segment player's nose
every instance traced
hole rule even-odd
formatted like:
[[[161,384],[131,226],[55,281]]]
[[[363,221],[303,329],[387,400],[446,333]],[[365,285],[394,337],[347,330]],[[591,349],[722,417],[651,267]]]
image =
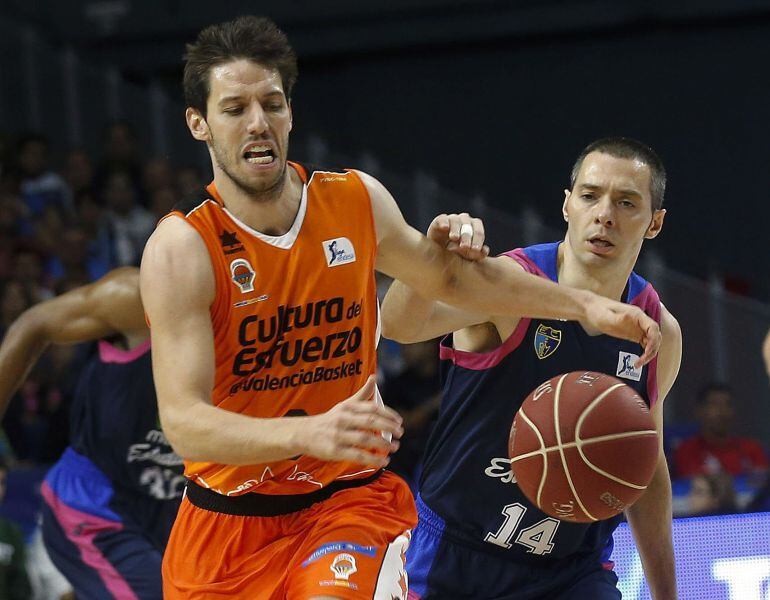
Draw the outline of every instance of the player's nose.
[[[255,102],[250,106],[248,112],[247,127],[249,135],[259,135],[263,133],[267,130],[267,121],[265,112],[259,103]]]
[[[596,222],[605,226],[609,226],[613,224],[615,219],[614,214],[615,209],[614,204],[608,196],[604,196],[595,206],[595,218]]]

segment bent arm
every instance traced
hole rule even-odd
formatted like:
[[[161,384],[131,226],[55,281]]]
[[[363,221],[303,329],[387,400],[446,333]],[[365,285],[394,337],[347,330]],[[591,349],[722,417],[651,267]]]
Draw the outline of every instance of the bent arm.
[[[214,338],[209,310],[215,296],[215,280],[209,257],[203,241],[190,225],[177,218],[168,218],[159,225],[146,245],[141,266],[141,291],[151,328],[153,372],[163,429],[175,451],[185,459],[235,465],[252,464],[284,459],[300,453],[290,419],[257,419],[214,407],[211,399],[215,375]]]
[[[116,334],[124,334],[135,339],[148,335],[139,294],[139,273],[137,268],[127,267],[112,271],[96,282],[76,289],[27,309],[10,327],[0,347],[0,415],[4,412],[11,397],[21,385],[40,356],[50,344],[70,344],[94,340]]]
[[[659,399],[652,412],[659,435],[660,443],[658,463],[652,480],[644,494],[626,513],[642,562],[643,568],[654,600],[673,600],[677,597],[675,563],[672,536],[672,495],[670,477],[663,449],[663,403],[677,376],[681,361],[682,346],[681,331],[677,322],[663,306],[661,319],[663,332],[663,341],[658,360]]]

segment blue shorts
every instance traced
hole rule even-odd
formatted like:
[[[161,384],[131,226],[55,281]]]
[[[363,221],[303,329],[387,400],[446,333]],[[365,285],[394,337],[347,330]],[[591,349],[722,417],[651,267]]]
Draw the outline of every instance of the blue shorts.
[[[406,556],[406,562],[409,581],[409,600],[620,600],[621,595],[616,586],[618,579],[613,571],[604,567],[599,559],[567,558],[546,565],[518,564],[460,543],[455,536],[447,536],[445,522],[426,506],[419,496],[417,502],[419,522],[413,534]]]
[[[49,472],[42,486],[43,504],[43,539],[51,560],[72,585],[78,599],[162,600],[161,568],[162,549],[135,520],[116,508],[123,504],[109,479],[87,458],[69,448]],[[164,504],[161,500],[153,504]]]

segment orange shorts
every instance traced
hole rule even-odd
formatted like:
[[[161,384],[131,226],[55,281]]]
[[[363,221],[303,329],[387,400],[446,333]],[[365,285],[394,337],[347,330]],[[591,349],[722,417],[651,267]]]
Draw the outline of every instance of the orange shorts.
[[[275,516],[238,516],[199,508],[185,498],[182,503],[164,556],[162,569],[164,600],[209,600],[238,598],[252,600],[304,600],[318,596],[362,600],[407,600],[405,557],[412,529],[418,521],[412,495],[404,480],[386,471],[371,483],[338,491],[329,498],[297,512]]]

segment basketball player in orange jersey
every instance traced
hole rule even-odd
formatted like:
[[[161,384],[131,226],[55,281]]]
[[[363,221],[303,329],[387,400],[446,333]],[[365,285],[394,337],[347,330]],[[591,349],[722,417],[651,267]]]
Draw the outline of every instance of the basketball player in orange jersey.
[[[404,344],[453,333],[442,341],[441,356],[445,363],[441,411],[426,450],[417,501],[420,522],[413,534],[407,558],[410,582],[409,600],[465,598],[470,588],[474,599],[612,600],[621,598],[611,561],[612,535],[621,517],[585,524],[554,520],[530,503],[519,489],[509,465],[507,442],[512,420],[525,397],[542,382],[567,371],[596,371],[611,374],[633,388],[650,407],[662,443],[654,478],[639,501],[626,511],[654,600],[677,598],[671,531],[671,484],[662,445],[663,402],[677,375],[681,357],[681,332],[677,322],[661,303],[653,286],[632,271],[644,240],[658,236],[664,221],[665,169],[656,154],[642,143],[624,138],[608,138],[589,145],[577,159],[562,208],[567,230],[564,240],[506,252],[499,258],[525,272],[641,307],[661,324],[663,339],[659,355],[645,367],[634,366],[637,351],[625,341],[613,339],[575,323],[501,315],[485,309],[459,309],[425,298],[420,287],[396,281],[383,302],[383,334]],[[472,222],[467,215],[442,215],[432,222],[427,236],[440,244],[456,244],[460,228]]]
[[[161,222],[146,247],[141,269],[141,293],[151,327],[154,373],[163,428],[176,451],[185,459],[187,489],[163,562],[165,598],[321,599],[326,598],[406,598],[404,555],[417,514],[406,483],[383,469],[402,432],[401,418],[381,403],[374,384],[378,318],[374,270],[400,277],[426,294],[470,308],[479,304],[495,314],[532,314],[581,320],[590,326],[643,344],[643,362],[657,354],[659,327],[639,310],[583,291],[571,290],[523,273],[505,261],[466,262],[407,226],[388,191],[371,176],[352,170],[325,170],[287,162],[288,138],[292,126],[291,91],[297,75],[295,57],[284,35],[268,19],[245,17],[204,29],[188,48],[184,79],[187,124],[194,138],[207,143],[215,176],[201,200],[179,208]]]

